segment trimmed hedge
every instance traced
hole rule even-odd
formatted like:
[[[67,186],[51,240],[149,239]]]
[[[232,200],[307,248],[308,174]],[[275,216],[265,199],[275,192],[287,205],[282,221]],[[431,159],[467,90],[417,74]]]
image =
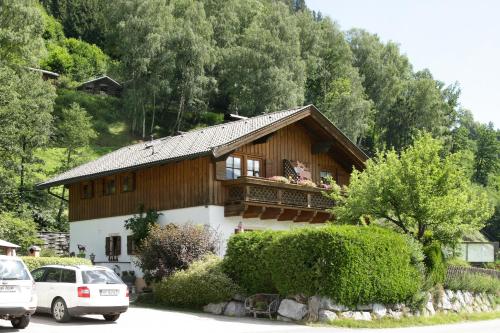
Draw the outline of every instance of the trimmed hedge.
[[[426,267],[427,276],[430,281],[432,285],[443,284],[445,280],[446,270],[446,266],[442,250],[441,244],[438,242],[433,242],[428,245],[424,247],[423,251],[425,256],[424,262]]]
[[[215,303],[230,300],[235,294],[240,293],[240,289],[223,271],[221,265],[222,260],[214,255],[209,255],[191,264],[188,269],[178,271],[154,285],[154,296],[156,303],[181,307],[200,308],[209,303]]]
[[[271,262],[270,258],[269,247],[275,237],[281,233],[277,231],[259,231],[257,232],[248,232],[240,233],[231,237],[228,242],[227,250],[223,262],[223,268],[228,275],[250,294],[261,293],[274,293],[277,291],[272,281],[271,274]]]
[[[229,275],[241,286],[252,292],[268,292],[274,289],[284,296],[289,295],[302,294],[306,296],[318,295],[327,296],[342,304],[349,305],[366,304],[378,302],[388,304],[406,301],[416,294],[421,287],[422,277],[416,266],[412,264],[412,254],[405,237],[389,230],[376,227],[342,226],[327,226],[319,228],[302,228],[285,232],[245,233],[233,236],[229,243],[225,261],[225,266]]]
[[[41,257],[23,256],[22,259],[30,271],[46,265],[93,265],[89,259],[73,257]]]

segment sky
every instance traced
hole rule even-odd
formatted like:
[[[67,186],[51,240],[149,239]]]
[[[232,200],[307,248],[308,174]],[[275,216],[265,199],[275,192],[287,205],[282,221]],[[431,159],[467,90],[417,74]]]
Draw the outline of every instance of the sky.
[[[428,68],[436,79],[451,84],[458,81],[461,91],[460,105],[472,112],[476,120],[484,123],[493,122],[496,128],[500,128],[500,1],[495,0],[327,0],[306,0],[306,4],[311,10],[320,11],[325,16],[329,16],[341,26],[342,30],[348,30],[355,27],[364,29],[379,36],[384,41],[391,40],[399,44],[402,52],[407,55],[415,70]]]

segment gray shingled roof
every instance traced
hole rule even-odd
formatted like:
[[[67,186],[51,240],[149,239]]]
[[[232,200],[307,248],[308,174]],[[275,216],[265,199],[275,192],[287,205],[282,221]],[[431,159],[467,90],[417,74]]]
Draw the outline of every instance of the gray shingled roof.
[[[272,125],[279,121],[303,111],[307,110],[309,106],[303,107],[261,115],[255,117],[195,130],[179,135],[136,144],[124,147],[103,156],[93,161],[81,165],[38,184],[36,188],[44,188],[74,182],[81,179],[100,176],[120,171],[136,169],[146,166],[198,156],[209,155],[218,147],[229,144],[243,137],[256,131]]]

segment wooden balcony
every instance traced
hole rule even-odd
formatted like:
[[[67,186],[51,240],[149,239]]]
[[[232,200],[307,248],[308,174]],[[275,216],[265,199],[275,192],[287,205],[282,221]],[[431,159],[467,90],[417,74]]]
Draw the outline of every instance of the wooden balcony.
[[[331,218],[331,213],[326,210],[334,205],[332,200],[323,195],[323,190],[316,188],[292,184],[287,184],[257,177],[241,177],[234,180],[229,180],[223,181],[225,193],[225,216],[241,216],[245,218],[276,219],[280,221],[308,222],[313,223],[322,223]]]

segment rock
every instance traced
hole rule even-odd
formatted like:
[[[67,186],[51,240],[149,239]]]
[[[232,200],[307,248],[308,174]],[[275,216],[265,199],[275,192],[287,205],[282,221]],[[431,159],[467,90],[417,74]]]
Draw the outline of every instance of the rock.
[[[245,302],[246,298],[246,297],[240,294],[235,294],[234,296],[233,294],[232,300],[233,300],[241,302]]]
[[[397,311],[402,311],[404,309],[405,305],[402,303],[396,303],[398,304],[394,304],[392,307],[392,310]]]
[[[373,305],[371,304],[366,304],[364,305],[357,305],[356,308],[357,310],[364,311],[371,311],[373,309]]]
[[[279,321],[288,322],[293,322],[293,320],[289,318],[282,316],[278,314],[276,319]]]
[[[354,316],[354,312],[352,311],[343,311],[345,312],[341,312],[340,315],[343,318],[348,319],[352,319]]]
[[[446,295],[450,301],[455,297],[455,295],[453,291],[448,289],[446,289],[445,292]]]
[[[422,315],[420,311],[419,310],[415,310],[413,313],[414,316],[416,317],[420,317]]]
[[[452,309],[452,305],[449,298],[447,293],[442,293],[440,299],[440,308],[444,310],[450,310]]]
[[[244,303],[237,301],[230,301],[226,306],[224,310],[224,314],[225,316],[238,317],[244,317],[246,314]]]
[[[461,307],[465,306],[466,304],[463,293],[461,292],[463,291],[457,290],[455,294],[456,300],[460,303]]]
[[[319,321],[324,322],[329,322],[337,319],[338,317],[336,313],[332,311],[328,310],[321,309],[320,311],[319,309]]]
[[[355,311],[354,313],[353,311],[353,319],[355,320],[359,320],[368,321],[372,320],[370,312]]]
[[[321,297],[320,308],[321,309],[329,310],[339,312],[344,312],[348,310],[349,309],[345,306],[340,304],[336,304],[334,301],[327,297],[323,297],[322,299]]]
[[[466,292],[463,292],[464,302],[465,300],[466,305],[472,305],[474,300],[472,293],[468,291],[464,291]]]
[[[432,300],[430,300],[426,303],[425,308],[425,309],[429,314],[431,316],[435,315],[435,310],[433,305]]]
[[[205,312],[214,314],[219,315],[223,313],[225,308],[227,304],[227,302],[222,302],[220,303],[211,303],[203,307],[203,311]]]
[[[388,316],[395,319],[400,319],[403,315],[404,314],[400,311],[389,310],[388,312]]]
[[[387,308],[383,305],[378,303],[374,303],[372,309],[372,313],[373,313],[375,317],[379,319],[384,317],[387,313]]]
[[[311,321],[318,321],[321,302],[321,297],[317,296],[313,296],[308,299],[308,320]]]
[[[295,295],[291,297],[289,297],[299,303],[306,304],[307,304],[308,300],[309,299],[305,296],[301,294],[296,294],[298,295]]]
[[[452,304],[452,310],[455,312],[460,312],[462,308],[462,306],[458,300],[459,299],[455,299],[455,300]]]
[[[307,313],[308,312],[307,305],[299,303],[294,300],[288,299],[286,299],[281,302],[278,310],[278,314],[285,317],[289,318],[293,320],[298,321],[302,320]]]

